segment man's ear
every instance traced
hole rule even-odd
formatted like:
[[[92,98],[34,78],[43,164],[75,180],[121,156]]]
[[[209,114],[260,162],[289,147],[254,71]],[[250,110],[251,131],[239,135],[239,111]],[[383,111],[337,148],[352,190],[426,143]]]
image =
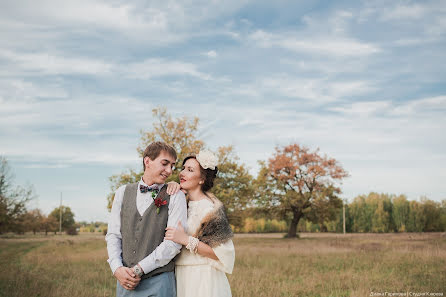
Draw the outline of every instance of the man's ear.
[[[146,168],[148,168],[151,160],[147,155],[144,159],[144,163]]]

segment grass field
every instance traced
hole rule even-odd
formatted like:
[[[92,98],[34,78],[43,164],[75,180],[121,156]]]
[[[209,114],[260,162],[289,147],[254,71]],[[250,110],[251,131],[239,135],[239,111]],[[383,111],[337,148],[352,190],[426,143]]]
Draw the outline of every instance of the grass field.
[[[234,239],[236,250],[236,261],[233,274],[228,276],[234,297],[319,296],[376,296],[380,293],[410,292],[415,293],[441,293],[446,297],[446,237],[444,233],[421,234],[313,234],[301,234],[301,239],[283,239],[281,234],[244,235],[238,233]],[[0,297],[26,296],[57,297],[70,296],[114,296],[116,284],[106,261],[107,257],[104,236],[86,234],[75,236],[53,236],[34,235],[0,237]]]

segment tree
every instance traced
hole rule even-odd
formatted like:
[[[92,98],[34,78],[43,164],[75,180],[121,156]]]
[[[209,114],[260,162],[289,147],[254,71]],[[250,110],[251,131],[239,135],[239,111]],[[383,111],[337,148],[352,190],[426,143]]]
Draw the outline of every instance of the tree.
[[[35,197],[33,187],[29,185],[25,187],[18,186],[14,187],[13,184],[13,177],[6,159],[0,156],[0,233],[11,231],[16,232],[23,232],[21,222],[23,218],[22,217],[26,212],[26,204]]]
[[[42,228],[45,232],[45,235],[49,234],[47,233],[49,232],[53,232],[56,234],[59,228],[59,220],[54,217],[54,216],[49,215],[44,217],[43,216],[42,224]]]
[[[444,207],[446,203],[445,199],[441,203],[430,200],[422,196],[420,201],[408,201],[405,195],[381,194],[372,192],[367,195],[359,195],[348,205],[346,213],[347,230],[354,232],[439,232],[445,231],[446,223],[446,213]],[[338,217],[338,224],[342,221]]]
[[[394,199],[394,195],[376,193],[371,191],[368,195],[360,195],[354,198],[353,202],[348,207],[348,215],[351,222],[351,232],[392,232],[396,230],[394,219],[392,199]]]
[[[174,147],[177,154],[177,165],[168,181],[174,180],[179,182],[178,176],[181,169],[181,165],[184,158],[192,154],[196,154],[205,147],[204,141],[200,140],[198,134],[199,117],[195,117],[191,119],[187,117],[175,118],[168,114],[165,108],[156,108],[152,110],[153,116],[156,120],[153,125],[153,129],[146,131],[141,131],[141,143],[136,149],[142,160],[143,153],[146,147],[151,143],[155,141],[162,141]],[[214,187],[211,191],[223,202],[227,209],[230,223],[237,226],[242,226],[241,217],[240,213],[247,205],[253,196],[252,177],[245,166],[239,162],[239,158],[236,155],[232,146],[223,146],[218,148],[216,154],[219,160],[218,168],[219,172],[214,183]],[[114,192],[122,185],[139,181],[143,173],[142,165],[139,170],[132,170],[116,175],[110,176],[111,190],[107,197],[108,205],[108,209],[111,210],[114,197]]]
[[[27,231],[31,231],[35,234],[39,231],[43,229],[42,227],[44,218],[44,216],[40,210],[38,209],[33,209],[24,214],[23,219],[24,230]]]
[[[430,200],[426,197],[421,197],[421,201],[423,205],[423,215],[425,219],[425,223],[424,225],[423,232],[432,232],[441,231],[441,204],[437,202]]]
[[[300,219],[306,216],[313,210],[317,210],[317,200],[322,198],[328,200],[330,204],[337,205],[336,200],[341,200],[336,196],[342,191],[335,184],[349,175],[338,163],[335,159],[319,155],[319,148],[311,153],[308,148],[296,144],[292,144],[281,148],[277,147],[274,156],[268,160],[268,174],[265,178],[273,194],[270,198],[269,205],[281,208],[284,215],[290,219],[290,225],[287,236],[291,238],[297,236],[297,225]]]
[[[220,199],[225,206],[228,214],[228,219],[233,226],[240,227],[243,225],[243,221],[242,214],[249,202],[251,201],[254,194],[254,189],[252,185],[252,178],[247,169],[243,164],[239,164],[239,159],[235,154],[232,146],[223,146],[218,149],[218,155],[219,163],[218,168],[219,172],[217,177],[214,182],[214,186],[211,191],[214,194]]]
[[[445,232],[446,230],[446,199],[445,199],[441,201],[440,210],[440,230],[441,232]]]
[[[351,232],[371,232],[371,222],[373,214],[369,209],[371,209],[366,202],[366,195],[361,195],[354,198],[353,202],[349,206],[350,214],[352,221],[352,227]]]
[[[71,210],[70,207],[62,206],[62,230],[66,230],[74,226],[75,225],[74,214]],[[53,217],[60,225],[60,207],[56,208],[50,213],[49,217]]]
[[[385,194],[381,194],[372,192],[366,197],[366,202],[368,213],[371,217],[369,230],[373,232],[393,232],[395,228],[393,223],[391,195]]]
[[[204,141],[197,139],[199,119],[197,116],[191,120],[185,117],[174,119],[168,114],[166,108],[156,108],[152,110],[153,117],[156,119],[152,130],[146,131],[141,130],[141,142],[137,149],[138,155],[142,158],[145,148],[151,143],[155,141],[162,141],[174,147],[177,154],[177,166],[175,167],[171,177],[167,181],[175,180],[179,182],[178,174],[181,170],[181,161],[187,156],[193,153],[198,153],[204,146]],[[111,188],[112,192],[107,196],[108,205],[108,209],[111,210],[112,204],[114,197],[114,192],[122,185],[139,181],[143,174],[142,165],[141,163],[141,169],[137,171],[131,169],[126,173],[111,176],[109,179],[111,183]]]
[[[385,210],[384,208],[384,204],[383,200],[379,200],[373,217],[372,224],[372,232],[382,233],[387,232],[388,232],[388,221],[390,216],[389,215]]]
[[[342,207],[342,200],[336,196],[336,189],[332,186],[324,188],[319,192],[315,192],[315,197],[313,202],[313,206],[307,216],[307,219],[312,222],[319,224],[321,232],[326,232],[328,231],[325,223],[335,220],[339,212]]]
[[[114,197],[116,190],[122,185],[123,185],[136,182],[140,180],[143,174],[143,173],[142,169],[141,172],[137,172],[133,169],[129,169],[129,171],[116,175],[109,177],[109,179],[111,183],[111,191],[107,196],[107,207],[110,212],[114,198]]]
[[[146,132],[142,131],[141,144],[137,149],[138,153],[142,157],[145,149],[149,144],[155,141],[162,141],[174,147],[179,161],[185,160],[184,158],[193,153],[198,153],[204,146],[204,141],[197,139],[199,120],[198,116],[191,119],[185,116],[180,118],[174,119],[167,112],[166,108],[156,108],[152,110],[153,117],[159,122],[153,124],[153,130],[147,131]],[[180,166],[177,166],[174,171],[173,176],[177,176],[181,170]]]
[[[393,218],[395,225],[396,231],[401,232],[406,232],[408,224],[410,207],[409,206],[409,201],[408,201],[406,196],[405,195],[401,195],[397,197],[394,197],[392,201],[393,203]]]
[[[423,210],[423,204],[417,201],[410,201],[409,206],[410,211],[409,212],[408,227],[408,231],[411,232],[423,232],[426,221]]]

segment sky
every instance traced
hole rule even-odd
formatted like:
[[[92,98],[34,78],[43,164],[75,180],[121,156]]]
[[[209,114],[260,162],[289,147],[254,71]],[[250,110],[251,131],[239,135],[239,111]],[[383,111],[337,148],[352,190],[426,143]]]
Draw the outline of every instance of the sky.
[[[152,109],[164,106],[173,117],[200,117],[199,136],[212,151],[222,145],[233,145],[238,156],[255,177],[258,170],[258,160],[269,160],[277,146],[298,143],[335,159],[351,174],[342,183],[342,198],[350,201],[358,195],[374,192],[406,195],[412,201],[424,196],[436,201],[446,199],[446,1],[125,1],[115,0],[37,1],[0,1],[0,154],[7,159],[14,174],[16,184],[33,186],[38,197],[28,207],[37,207],[48,213],[59,205],[61,196],[64,204],[72,208],[77,221],[106,221],[108,216],[106,196],[110,191],[109,177],[132,168],[139,170],[141,164],[136,149],[140,142],[140,131],[151,130],[153,122]]]

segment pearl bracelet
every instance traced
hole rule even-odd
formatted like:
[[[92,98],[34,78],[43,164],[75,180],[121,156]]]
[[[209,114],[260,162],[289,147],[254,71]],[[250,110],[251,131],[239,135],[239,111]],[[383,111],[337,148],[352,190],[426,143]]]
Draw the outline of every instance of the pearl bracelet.
[[[190,250],[191,253],[197,253],[199,241],[198,238],[197,238],[190,236],[189,235],[188,241],[188,245],[187,243],[186,248]]]

